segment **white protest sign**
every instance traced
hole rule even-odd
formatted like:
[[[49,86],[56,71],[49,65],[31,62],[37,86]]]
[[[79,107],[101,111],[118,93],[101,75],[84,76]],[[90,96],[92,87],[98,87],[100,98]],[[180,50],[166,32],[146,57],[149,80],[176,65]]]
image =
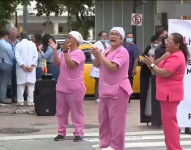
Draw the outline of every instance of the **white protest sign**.
[[[191,59],[190,57],[189,63],[185,71],[184,82],[184,99],[179,105],[177,111],[177,115],[178,123],[179,127],[191,127]],[[170,19],[169,19],[169,24],[168,22],[169,28],[169,35],[174,32],[179,33],[184,37],[184,43],[187,44],[190,54],[191,52],[191,20]]]

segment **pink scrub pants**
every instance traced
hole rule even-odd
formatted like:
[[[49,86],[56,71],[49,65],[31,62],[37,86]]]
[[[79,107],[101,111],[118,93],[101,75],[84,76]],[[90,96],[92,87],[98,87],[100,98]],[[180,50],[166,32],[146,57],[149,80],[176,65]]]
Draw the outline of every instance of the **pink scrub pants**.
[[[99,107],[98,111],[99,125],[100,131],[99,129],[100,141],[100,148],[106,148],[110,146],[111,147],[116,150],[124,150],[125,138],[127,110],[128,106],[129,96],[124,90],[120,88],[119,91],[118,99],[106,98],[100,97]]]
[[[170,150],[183,150],[181,146],[180,145],[180,140],[179,129],[177,121],[177,108],[180,102],[181,101],[160,101],[161,109],[161,114],[163,129],[165,137],[165,141],[167,149]]]
[[[58,91],[57,91],[56,95],[57,101],[56,115],[58,120],[58,134],[64,136],[66,136],[66,131],[68,124],[68,119],[69,111],[71,112],[71,116],[72,122],[75,127],[75,131],[73,132],[74,136],[83,136],[84,134],[83,130],[85,122],[84,119],[83,101],[85,94],[85,90],[83,89],[81,89],[73,93],[66,93]]]

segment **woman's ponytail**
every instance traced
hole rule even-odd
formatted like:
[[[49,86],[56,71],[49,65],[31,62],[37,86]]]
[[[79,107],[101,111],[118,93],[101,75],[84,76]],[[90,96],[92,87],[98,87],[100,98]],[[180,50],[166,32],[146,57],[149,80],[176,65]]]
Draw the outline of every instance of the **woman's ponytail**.
[[[184,44],[184,38],[181,34],[177,33],[172,33],[171,36],[173,36],[173,40],[175,44],[179,44],[177,43],[181,44],[179,46],[179,51],[180,49],[183,53],[185,58],[185,62],[188,63],[189,63],[190,58],[190,54],[188,50],[188,48],[186,44]]]
[[[185,59],[185,60],[188,64],[190,57],[190,53],[189,53],[187,45],[183,43],[181,49],[182,53],[183,52]]]

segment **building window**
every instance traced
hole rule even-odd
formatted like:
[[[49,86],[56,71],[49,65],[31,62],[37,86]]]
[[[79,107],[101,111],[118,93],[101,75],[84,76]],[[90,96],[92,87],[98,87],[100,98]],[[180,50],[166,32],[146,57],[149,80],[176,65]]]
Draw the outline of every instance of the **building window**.
[[[59,27],[59,33],[63,33],[63,27]]]

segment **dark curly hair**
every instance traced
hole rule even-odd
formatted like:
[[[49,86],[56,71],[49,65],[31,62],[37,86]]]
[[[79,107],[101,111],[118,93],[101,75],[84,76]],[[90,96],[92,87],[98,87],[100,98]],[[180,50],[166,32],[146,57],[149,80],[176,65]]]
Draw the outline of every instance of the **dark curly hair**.
[[[4,37],[5,35],[9,35],[9,31],[8,33],[7,29],[4,29],[4,28],[0,30],[0,37]]]
[[[101,31],[98,35],[100,37],[101,37],[103,33],[107,33],[105,31]]]
[[[43,49],[43,53],[44,51],[45,53],[49,45],[49,39],[54,39],[52,40],[56,43],[55,39],[53,38],[54,37],[49,34],[44,34],[42,38]],[[60,49],[61,48],[59,44],[58,45],[57,49]]]

